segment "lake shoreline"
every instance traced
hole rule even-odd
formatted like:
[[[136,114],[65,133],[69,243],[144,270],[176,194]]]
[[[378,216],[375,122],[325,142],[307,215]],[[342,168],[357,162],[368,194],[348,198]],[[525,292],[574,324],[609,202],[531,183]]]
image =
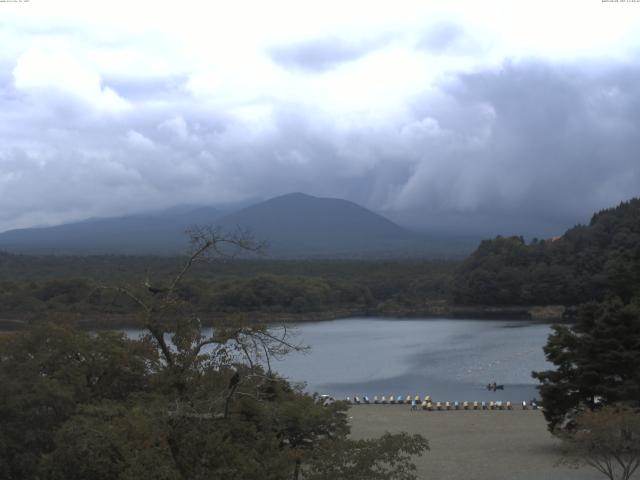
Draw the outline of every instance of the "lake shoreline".
[[[254,312],[218,313],[202,317],[203,325],[210,326],[226,318],[239,318],[250,323],[299,323],[329,321],[349,318],[412,319],[416,318],[433,319],[454,319],[483,320],[497,319],[530,321],[565,322],[563,315],[565,308],[561,306],[467,306],[435,305],[422,308],[398,308],[381,311],[377,309],[341,309],[313,312],[291,313],[258,311]],[[142,325],[137,314],[96,314],[64,313],[60,312],[49,318],[53,320],[63,318],[84,329],[140,328]],[[31,324],[48,320],[47,315],[42,316],[16,317],[0,318],[0,331],[26,330]]]

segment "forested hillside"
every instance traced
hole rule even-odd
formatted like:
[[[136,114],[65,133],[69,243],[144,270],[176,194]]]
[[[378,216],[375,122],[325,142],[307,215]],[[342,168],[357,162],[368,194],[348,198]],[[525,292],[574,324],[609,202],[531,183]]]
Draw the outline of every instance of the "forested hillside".
[[[348,312],[352,310],[361,312],[394,311],[432,304],[450,303],[452,273],[457,263],[440,261],[412,260],[379,260],[375,261],[337,260],[300,260],[237,259],[195,264],[192,275],[175,293],[188,302],[203,316],[220,314],[258,312],[263,315],[282,313],[291,314]],[[175,275],[184,259],[179,257],[95,256],[64,257],[16,255],[0,253],[0,318],[29,319],[60,313],[73,313],[80,316],[127,315],[137,310],[135,303],[126,296],[117,294],[111,287],[125,285],[134,290],[145,289],[145,280],[158,289],[166,288],[168,279]]]
[[[534,240],[527,244],[522,237],[501,237],[483,241],[475,252],[460,265],[455,274],[453,295],[456,303],[494,305],[502,304],[521,305],[540,305],[557,304],[574,305],[593,300],[601,300],[608,291],[627,301],[640,291],[640,199],[636,198],[595,214],[588,225],[579,225],[567,231],[562,237],[545,240]]]

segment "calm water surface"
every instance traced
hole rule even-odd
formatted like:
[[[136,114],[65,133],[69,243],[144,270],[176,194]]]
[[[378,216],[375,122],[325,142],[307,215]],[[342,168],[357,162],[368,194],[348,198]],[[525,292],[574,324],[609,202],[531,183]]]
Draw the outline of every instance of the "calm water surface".
[[[332,394],[339,397],[358,395],[430,395],[437,400],[510,400],[514,402],[531,399],[538,396],[530,371],[548,369],[542,349],[550,332],[549,324],[515,321],[432,319],[392,319],[354,318],[329,321],[297,324],[295,330],[296,340],[312,347],[308,353],[293,353],[274,363],[273,368],[292,381],[307,381],[307,391]],[[490,392],[484,387],[491,381],[506,385],[504,391]]]
[[[299,323],[289,327],[289,333],[294,335],[293,342],[310,346],[309,351],[292,353],[272,362],[272,368],[292,382],[306,382],[306,391],[333,395],[339,399],[348,396],[431,395],[434,400],[464,401],[499,400],[517,402],[539,397],[531,371],[551,368],[545,360],[542,348],[551,330],[549,324],[506,320],[410,319],[349,318],[331,321]],[[505,386],[504,391],[488,392],[485,385],[493,381]],[[127,330],[129,336],[138,336],[141,330]]]

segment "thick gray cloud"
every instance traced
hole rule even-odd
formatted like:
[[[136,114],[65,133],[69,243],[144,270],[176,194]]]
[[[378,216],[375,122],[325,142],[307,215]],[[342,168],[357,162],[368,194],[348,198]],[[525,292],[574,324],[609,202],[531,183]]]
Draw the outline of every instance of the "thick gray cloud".
[[[344,117],[295,99],[289,102],[263,96],[247,107],[264,113],[248,118],[231,109],[216,108],[191,96],[187,76],[177,75],[147,79],[104,76],[97,84],[91,77],[75,91],[60,84],[23,86],[5,66],[0,71],[0,230],[36,224],[62,222],[91,216],[117,214],[180,204],[216,204],[265,198],[293,191],[351,199],[410,225],[427,230],[486,235],[519,233],[544,236],[559,232],[579,221],[587,221],[591,212],[640,194],[640,89],[638,64],[628,62],[554,63],[537,60],[519,60],[465,74],[451,74],[407,101],[399,113],[359,118]],[[271,51],[272,57],[286,67],[318,71],[366,54],[371,45],[344,46],[333,39]],[[456,29],[430,39],[430,48],[446,49],[459,37]]]

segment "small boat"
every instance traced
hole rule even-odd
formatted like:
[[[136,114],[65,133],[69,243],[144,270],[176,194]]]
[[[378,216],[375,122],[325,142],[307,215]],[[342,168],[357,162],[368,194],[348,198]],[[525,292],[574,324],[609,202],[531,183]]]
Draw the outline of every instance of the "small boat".
[[[506,404],[506,409],[508,410],[512,410],[512,405],[510,401],[507,401]]]
[[[463,408],[464,410],[468,410],[469,408],[469,403],[468,401],[464,401],[463,404]]]
[[[522,410],[527,410],[528,408],[527,402],[526,401],[522,401]]]
[[[437,402],[436,403],[436,410],[440,410],[442,409],[442,405],[440,401],[439,401]]]
[[[350,404],[352,403],[351,399],[348,395],[346,398],[346,402]]]
[[[504,385],[498,385],[494,382],[487,384],[486,388],[490,391],[503,390],[504,390]]]
[[[474,401],[473,404],[473,409],[476,410],[479,408],[479,405],[477,401]]]
[[[451,405],[449,401],[447,401],[446,400],[445,405],[446,410],[450,410],[451,409]]]
[[[395,404],[396,402],[394,397],[393,396],[389,396],[389,403],[391,404]]]
[[[358,396],[354,396],[354,401],[356,404],[360,404],[361,402],[360,398]]]
[[[458,401],[454,401],[454,408],[455,410],[459,410],[460,409],[460,405]]]
[[[411,396],[409,395],[407,395],[405,401],[406,404],[410,404],[412,401]]]
[[[373,403],[376,404],[380,403],[379,402],[378,396],[376,394],[373,399]]]
[[[387,400],[385,396],[383,394],[381,398],[381,403],[383,404],[387,404]]]
[[[420,401],[420,396],[418,395],[417,394],[414,398],[414,399],[416,402],[417,403],[421,402]]]
[[[482,401],[481,404],[482,410],[487,410],[487,405],[485,401]]]
[[[367,396],[363,396],[363,402],[366,404],[370,404],[370,401],[368,397]]]

